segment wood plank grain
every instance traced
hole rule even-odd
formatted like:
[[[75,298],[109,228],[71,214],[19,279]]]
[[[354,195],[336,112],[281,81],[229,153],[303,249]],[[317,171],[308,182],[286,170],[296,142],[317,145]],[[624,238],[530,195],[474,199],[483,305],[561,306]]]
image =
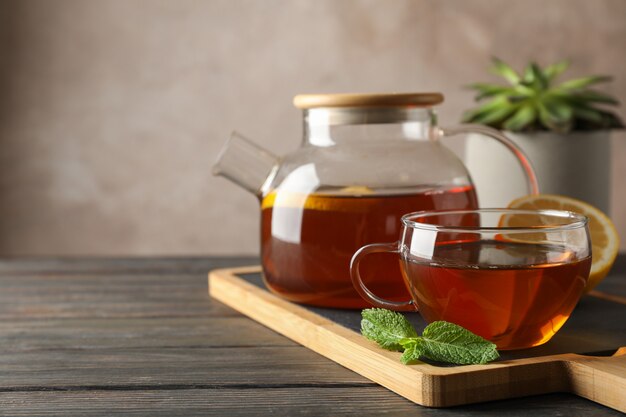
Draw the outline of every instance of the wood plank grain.
[[[120,258],[84,257],[77,258],[67,257],[46,257],[42,258],[30,257],[19,257],[11,258],[5,257],[0,259],[0,276],[7,274],[19,275],[61,273],[70,274],[80,273],[103,274],[119,273],[188,274],[205,274],[212,269],[259,264],[259,258],[252,256],[244,257],[238,256],[236,257],[142,257]]]
[[[243,389],[194,389],[172,390],[90,391],[40,392],[0,392],[0,413],[13,416],[51,415],[76,416],[96,416],[129,415],[158,417],[163,416],[275,416],[350,416],[429,417],[490,416],[525,417],[532,415],[550,415],[600,417],[622,416],[621,413],[566,394],[543,395],[531,398],[504,401],[447,409],[435,409],[418,406],[380,387],[365,386],[361,387],[322,387],[261,389],[257,388]]]
[[[209,348],[203,347],[120,349],[71,349],[68,345],[68,349],[44,351],[31,351],[9,352],[0,355],[0,391],[65,389],[80,387],[91,389],[106,387],[118,389],[157,389],[173,385],[182,386],[200,386],[227,387],[231,385],[264,386],[310,384],[371,384],[368,380],[308,350],[295,347],[223,347]]]
[[[298,346],[296,343],[243,316],[238,317],[220,317],[148,318],[68,319],[0,321],[0,344],[3,354],[10,352],[64,349],[84,350],[89,349],[126,349],[187,347],[191,348],[208,347]]]
[[[212,302],[206,293],[207,286],[205,274],[182,275],[178,274],[105,274],[107,275],[81,273],[68,275],[64,274],[34,275],[18,276],[7,274],[0,277],[0,320],[14,319],[53,318],[162,317],[233,316],[238,314],[219,303]]]

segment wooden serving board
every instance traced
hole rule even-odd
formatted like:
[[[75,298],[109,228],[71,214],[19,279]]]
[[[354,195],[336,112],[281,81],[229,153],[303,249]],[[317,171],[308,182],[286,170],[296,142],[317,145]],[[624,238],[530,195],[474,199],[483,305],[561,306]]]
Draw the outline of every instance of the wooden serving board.
[[[452,366],[433,363],[420,363],[407,366],[400,362],[401,353],[386,351],[360,335],[360,311],[329,309],[298,305],[282,299],[268,291],[263,284],[260,266],[215,270],[209,273],[209,292],[211,296],[277,332],[393,391],[418,404],[430,407],[444,407],[555,392],[569,392],[626,413],[626,306],[618,296],[611,300],[590,296],[584,297],[566,324],[551,341],[542,346],[526,350],[501,352],[500,360],[484,365]],[[419,332],[427,325],[418,314],[409,312],[407,316]]]

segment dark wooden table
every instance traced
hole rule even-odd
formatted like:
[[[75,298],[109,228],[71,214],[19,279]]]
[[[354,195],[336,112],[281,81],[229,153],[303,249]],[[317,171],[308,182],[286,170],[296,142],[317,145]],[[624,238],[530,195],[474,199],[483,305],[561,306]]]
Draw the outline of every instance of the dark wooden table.
[[[239,415],[408,416],[472,416],[495,415],[520,416],[609,416],[622,414],[589,401],[566,394],[554,394],[446,409],[430,409],[418,406],[265,328],[208,297],[206,273],[215,268],[258,263],[254,258],[159,259],[17,259],[0,261],[0,415],[132,415],[143,416],[202,415],[231,416]],[[622,255],[601,289],[626,296],[626,255]]]

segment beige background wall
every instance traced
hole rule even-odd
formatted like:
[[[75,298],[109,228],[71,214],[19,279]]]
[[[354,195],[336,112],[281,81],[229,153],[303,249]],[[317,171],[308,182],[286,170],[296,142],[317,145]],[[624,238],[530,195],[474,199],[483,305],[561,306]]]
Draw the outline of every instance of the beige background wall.
[[[621,0],[450,0],[428,1],[320,0],[92,1],[0,0],[0,255],[233,254],[258,251],[258,211],[254,197],[209,174],[210,166],[229,131],[235,127],[280,154],[292,149],[300,142],[300,114],[290,104],[292,96],[298,92],[439,90],[447,94],[447,102],[440,112],[443,121],[456,122],[472,101],[472,94],[460,87],[472,81],[491,79],[485,72],[491,55],[498,55],[519,67],[532,57],[546,64],[565,57],[574,62],[571,74],[608,73],[617,76],[610,91],[626,101],[626,2]],[[626,135],[614,134],[612,214],[626,243]]]

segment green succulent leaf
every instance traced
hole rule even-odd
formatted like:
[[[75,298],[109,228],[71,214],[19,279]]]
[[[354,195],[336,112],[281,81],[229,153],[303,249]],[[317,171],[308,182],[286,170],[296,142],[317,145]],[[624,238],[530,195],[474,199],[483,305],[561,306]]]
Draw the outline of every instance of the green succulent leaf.
[[[607,95],[607,94],[592,90],[586,90],[575,93],[571,97],[571,99],[577,102],[594,103],[600,103],[618,105],[619,101],[611,96]]]
[[[533,61],[528,64],[521,75],[499,58],[493,58],[492,71],[507,80],[507,85],[476,83],[469,86],[477,91],[476,100],[490,99],[485,103],[464,113],[463,121],[483,124],[497,128],[503,128],[515,131],[547,130],[564,133],[573,130],[593,130],[625,127],[624,123],[615,113],[608,110],[605,106],[617,106],[620,102],[611,95],[589,88],[597,84],[611,81],[611,76],[597,75],[567,80],[557,85],[554,84],[555,79],[565,72],[569,65],[568,61],[561,61],[543,68]]]
[[[524,95],[513,95],[508,97],[508,101],[512,104],[520,103],[526,101],[531,97]]]
[[[503,126],[506,129],[512,131],[521,131],[526,127],[534,122],[536,117],[536,109],[530,104],[525,104],[518,109],[513,116],[507,119]]]
[[[560,61],[560,62],[550,65],[545,68],[544,73],[549,82],[553,81],[569,67],[569,61]]]
[[[529,65],[527,65],[524,71],[523,81],[525,85],[532,86],[535,80],[535,75],[532,69],[532,67],[530,63]]]
[[[573,111],[571,106],[567,102],[563,100],[553,99],[547,99],[543,102],[546,108],[555,119],[561,122],[569,122],[573,115]]]
[[[537,92],[536,90],[531,87],[521,83],[517,85],[512,87],[511,87],[513,92],[512,94],[519,96],[532,97],[536,96]]]
[[[613,113],[606,111],[600,111],[604,119],[602,125],[603,128],[608,129],[612,128],[621,129],[625,128],[623,121]]]
[[[531,62],[526,68],[524,73],[523,84],[530,87],[534,90],[541,90],[547,88],[548,84],[548,80],[539,66],[535,62]]]
[[[603,122],[604,118],[600,111],[594,109],[581,106],[582,107],[573,107],[573,114],[576,118],[588,121],[593,123],[597,123],[601,124]]]
[[[501,94],[507,93],[511,91],[511,87],[502,86],[490,84],[482,83],[477,83],[467,86],[472,89],[477,90],[478,94],[476,95],[475,100],[478,101],[490,97]]]
[[[474,119],[473,123],[478,123],[488,125],[499,124],[515,111],[519,106],[517,105],[512,105],[510,106],[504,107],[493,110],[487,113],[485,113]]]
[[[468,123],[478,123],[488,125],[492,125],[501,121],[515,111],[518,106],[517,104],[511,104],[506,96],[500,95],[487,103],[482,105],[476,109],[465,114],[463,120]]]
[[[573,115],[573,111],[569,108],[565,106],[557,104],[556,102],[546,102],[544,103],[539,103],[538,106],[539,118],[542,124],[549,130],[560,133],[566,133],[571,129],[572,125],[571,119]]]
[[[596,76],[592,76],[579,78],[566,81],[558,85],[558,89],[567,91],[583,89],[595,84],[611,81],[612,77],[609,76],[600,75]]]
[[[495,56],[492,60],[493,63],[492,70],[495,74],[499,75],[506,79],[512,85],[518,84],[521,80],[519,74],[511,67],[503,61],[496,57]]]

